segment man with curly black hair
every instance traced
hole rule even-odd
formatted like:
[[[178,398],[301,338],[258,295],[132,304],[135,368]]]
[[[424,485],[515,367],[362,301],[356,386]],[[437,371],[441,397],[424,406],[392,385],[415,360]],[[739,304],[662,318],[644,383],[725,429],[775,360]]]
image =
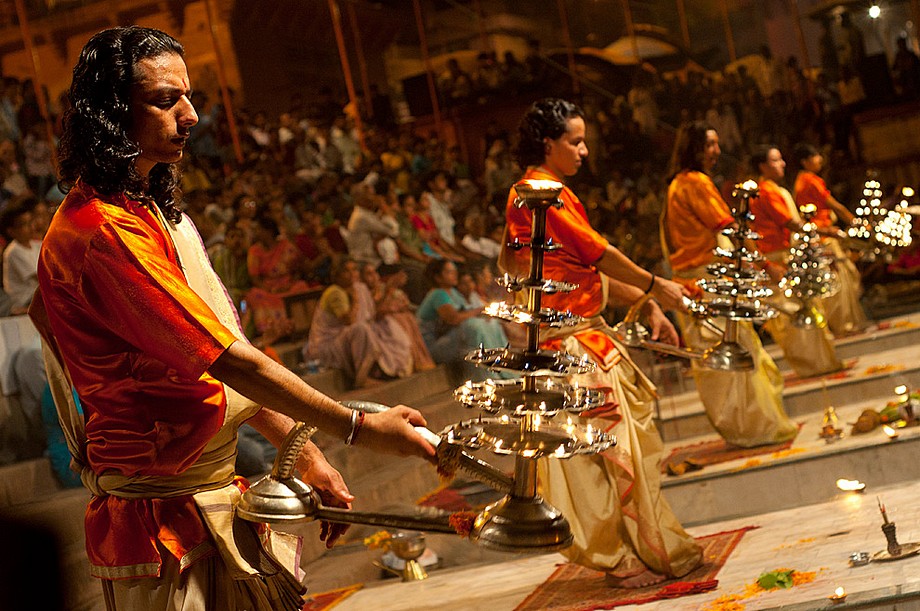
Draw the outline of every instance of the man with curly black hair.
[[[30,312],[45,339],[49,380],[67,432],[69,447],[86,486],[93,492],[85,519],[87,549],[93,575],[102,579],[107,609],[300,610],[304,588],[268,549],[252,525],[235,521],[233,508],[245,486],[233,471],[238,425],[247,420],[277,446],[295,419],[305,421],[341,438],[378,451],[432,458],[433,450],[411,426],[425,424],[419,412],[402,406],[381,414],[358,415],[322,394],[248,344],[191,221],[182,215],[176,203],[176,167],[196,119],[182,46],[168,34],[143,27],[112,28],[96,35],[85,45],[74,71],[60,154],[61,177],[70,190],[48,229],[39,260],[39,292]],[[304,479],[314,485],[328,503],[346,506],[353,499],[342,479],[311,443],[299,460]],[[326,528],[323,535],[330,546],[342,531]],[[73,406],[72,389],[78,394],[84,412],[81,416]]]

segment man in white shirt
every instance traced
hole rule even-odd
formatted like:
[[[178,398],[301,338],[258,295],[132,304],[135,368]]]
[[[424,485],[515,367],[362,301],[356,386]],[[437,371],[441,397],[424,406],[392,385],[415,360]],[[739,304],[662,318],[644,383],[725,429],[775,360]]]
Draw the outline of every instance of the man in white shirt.
[[[38,202],[33,196],[16,197],[5,209],[0,219],[0,227],[9,242],[3,253],[3,289],[11,299],[11,314],[24,314],[31,302],[33,294],[38,285],[37,276],[38,258],[42,240],[36,238],[33,220],[33,211]]]
[[[363,264],[368,263],[378,265],[383,261],[377,247],[378,243],[383,240],[397,238],[399,229],[396,219],[378,214],[378,199],[373,190],[372,186],[365,181],[353,186],[351,193],[353,198],[354,208],[348,222],[348,234],[346,238],[350,257]]]

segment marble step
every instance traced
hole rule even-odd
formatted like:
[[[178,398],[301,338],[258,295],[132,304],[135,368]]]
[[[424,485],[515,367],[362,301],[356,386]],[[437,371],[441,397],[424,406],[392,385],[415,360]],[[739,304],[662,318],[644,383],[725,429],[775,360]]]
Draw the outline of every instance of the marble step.
[[[701,524],[832,500],[842,494],[835,484],[838,478],[863,481],[869,489],[916,480],[916,457],[920,451],[920,427],[900,428],[896,441],[889,440],[881,427],[863,435],[850,435],[851,425],[863,410],[873,405],[869,401],[837,407],[837,411],[844,434],[842,439],[829,443],[819,437],[822,424],[822,413],[814,413],[797,419],[802,425],[799,435],[788,450],[729,461],[677,476],[663,475],[662,490],[681,522],[687,525]],[[665,444],[664,459],[676,448],[718,439],[712,434],[704,437]]]
[[[877,352],[907,347],[920,343],[920,314],[910,314],[873,323],[866,331],[853,335],[835,339],[834,344],[838,358],[844,361],[865,356]],[[659,388],[659,392],[665,396],[695,390],[695,382],[690,372],[688,360],[674,358],[660,359],[644,350],[631,350],[630,355],[650,377]],[[775,343],[768,343],[765,348],[783,373],[788,374],[791,370],[783,352]]]
[[[700,536],[752,526],[757,528],[746,533],[719,573],[717,589],[701,594],[619,607],[624,611],[697,611],[711,607],[719,597],[744,594],[763,572],[784,568],[814,573],[814,581],[791,588],[766,591],[738,601],[741,609],[813,611],[819,609],[916,609],[920,600],[920,556],[893,562],[872,562],[865,567],[849,568],[849,554],[858,550],[874,554],[885,547],[875,497],[878,493],[887,505],[891,519],[897,522],[901,543],[920,540],[920,509],[914,500],[920,495],[920,483],[910,483],[872,489],[868,495],[843,495],[826,502],[688,528],[691,535]],[[429,609],[435,600],[439,611],[466,611],[472,609],[512,611],[565,560],[558,553],[521,558],[509,555],[503,562],[432,572],[428,580],[413,583],[373,582],[336,605],[337,611],[361,611],[372,608],[381,611],[420,611]],[[834,604],[827,599],[840,586],[848,592],[846,603]]]
[[[874,408],[879,409],[895,397],[894,388],[902,384],[914,388],[920,387],[920,347],[908,346],[861,356],[845,378],[830,376],[811,380],[788,387],[783,392],[785,410],[793,420],[805,414],[822,411],[827,403],[837,406],[860,401],[878,401]],[[713,432],[697,393],[693,390],[678,394],[661,397],[658,402],[658,424],[662,437],[667,441],[691,438]]]

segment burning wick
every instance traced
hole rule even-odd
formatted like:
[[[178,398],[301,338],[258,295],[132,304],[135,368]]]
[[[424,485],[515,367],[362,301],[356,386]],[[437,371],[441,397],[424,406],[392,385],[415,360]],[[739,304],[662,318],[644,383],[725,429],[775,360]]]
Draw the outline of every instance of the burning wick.
[[[893,441],[897,439],[899,435],[898,431],[892,427],[887,425],[883,425],[883,430],[889,439],[889,440]]]
[[[877,500],[880,511],[883,518],[884,524],[889,524],[889,522],[886,510],[880,499],[880,497],[877,497]]]
[[[829,597],[830,600],[836,602],[841,602],[845,600],[847,596],[845,589],[841,586],[835,589],[834,594]]]

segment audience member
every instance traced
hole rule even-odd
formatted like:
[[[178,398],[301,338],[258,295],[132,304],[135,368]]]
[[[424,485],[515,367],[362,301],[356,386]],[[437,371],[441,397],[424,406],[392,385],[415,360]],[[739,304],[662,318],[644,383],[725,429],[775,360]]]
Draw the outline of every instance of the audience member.
[[[373,298],[367,287],[358,281],[359,273],[357,261],[345,259],[336,263],[333,269],[333,284],[324,291],[316,308],[304,352],[305,360],[316,359],[330,367],[343,370],[353,379],[355,387],[360,388],[377,385],[386,377],[396,377],[409,374],[412,368],[410,340],[403,334],[389,332],[393,329],[373,325],[375,317]]]
[[[466,301],[457,289],[458,271],[453,262],[441,259],[430,262],[426,271],[432,287],[418,308],[417,315],[425,342],[435,362],[441,364],[459,365],[464,379],[480,381],[490,377],[489,371],[464,361],[466,354],[479,347],[498,348],[507,344],[507,338],[497,320],[482,316],[482,308],[469,308]]]
[[[15,199],[7,205],[0,217],[0,227],[8,242],[3,252],[3,290],[10,298],[10,314],[24,314],[27,310],[33,295],[38,286],[37,274],[38,258],[42,240],[36,235],[32,212],[38,203],[34,197],[27,195]]]

